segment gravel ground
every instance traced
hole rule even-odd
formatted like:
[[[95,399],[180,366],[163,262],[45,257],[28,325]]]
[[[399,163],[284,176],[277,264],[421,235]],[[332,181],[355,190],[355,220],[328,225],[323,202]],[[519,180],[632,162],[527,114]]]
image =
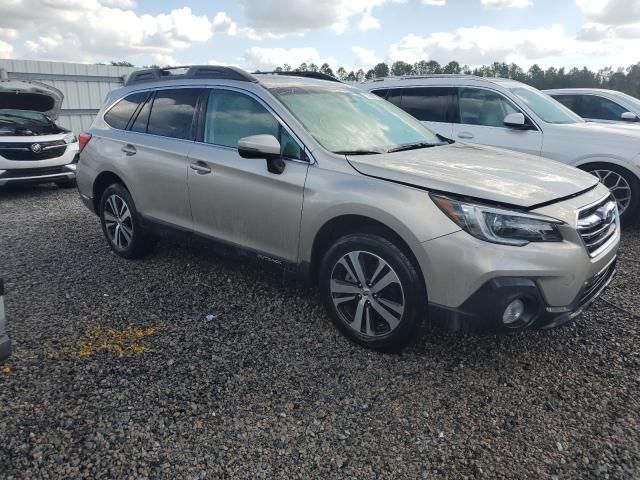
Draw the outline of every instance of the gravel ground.
[[[0,274],[7,280],[9,329],[15,343],[14,357],[0,369],[0,478],[364,478],[640,478],[640,359],[639,346],[640,228],[629,228],[624,236],[618,277],[605,296],[574,324],[554,331],[497,336],[467,336],[433,331],[402,355],[379,354],[354,346],[335,332],[313,295],[298,292],[278,275],[255,264],[218,254],[198,244],[164,240],[145,261],[128,262],[109,252],[96,219],[80,204],[76,192],[44,186],[0,191]]]

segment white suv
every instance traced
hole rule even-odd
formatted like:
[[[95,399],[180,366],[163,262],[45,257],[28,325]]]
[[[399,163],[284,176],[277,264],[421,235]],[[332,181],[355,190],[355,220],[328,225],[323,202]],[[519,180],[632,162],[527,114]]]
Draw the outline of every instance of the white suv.
[[[60,91],[48,85],[39,82],[11,80],[0,70],[0,187],[20,183],[55,183],[62,188],[74,187],[76,166],[78,158],[78,141],[72,132],[55,124],[64,97]]]
[[[595,175],[611,190],[616,199],[623,219],[628,219],[636,215],[640,202],[640,129],[610,125],[587,123],[572,111],[539,90],[513,80],[460,75],[432,75],[379,79],[363,84],[363,88],[384,98],[408,112],[441,136],[460,141],[504,148],[545,157],[578,167]]]
[[[640,121],[640,100],[627,94],[613,90],[581,88],[563,89],[545,90],[543,91],[588,121],[603,123],[635,123]]]

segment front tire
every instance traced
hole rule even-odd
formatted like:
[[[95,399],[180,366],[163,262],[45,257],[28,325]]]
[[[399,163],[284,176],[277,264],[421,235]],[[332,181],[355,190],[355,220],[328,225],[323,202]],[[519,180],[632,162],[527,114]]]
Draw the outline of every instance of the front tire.
[[[334,324],[346,337],[359,344],[376,350],[397,351],[405,347],[416,338],[421,322],[426,310],[426,292],[417,268],[402,250],[386,238],[373,234],[351,234],[338,239],[324,256],[319,269],[319,283],[323,302]]]
[[[637,217],[638,210],[640,206],[640,182],[637,177],[625,168],[613,164],[603,163],[595,163],[580,167],[595,176],[599,179],[601,183],[608,187],[616,200],[620,214],[621,221],[627,222]]]
[[[140,217],[130,194],[122,184],[113,184],[105,189],[100,202],[100,217],[104,235],[112,250],[121,257],[131,259],[143,257],[151,251],[154,245],[154,239],[143,227],[140,221]]]

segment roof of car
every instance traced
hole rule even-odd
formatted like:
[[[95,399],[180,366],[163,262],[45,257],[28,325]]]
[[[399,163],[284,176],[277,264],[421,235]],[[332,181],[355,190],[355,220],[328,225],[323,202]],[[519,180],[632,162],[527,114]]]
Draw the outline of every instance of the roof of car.
[[[606,93],[615,94],[620,93],[615,90],[608,89],[592,88],[563,88],[559,89],[546,89],[541,91],[548,93]]]
[[[510,79],[491,77],[483,77],[474,75],[462,74],[431,74],[429,75],[420,75],[396,76],[380,78],[368,81],[363,84],[364,88],[369,89],[389,87],[395,87],[403,85],[441,85],[465,83],[478,84],[499,84],[504,87],[522,85],[523,83]]]

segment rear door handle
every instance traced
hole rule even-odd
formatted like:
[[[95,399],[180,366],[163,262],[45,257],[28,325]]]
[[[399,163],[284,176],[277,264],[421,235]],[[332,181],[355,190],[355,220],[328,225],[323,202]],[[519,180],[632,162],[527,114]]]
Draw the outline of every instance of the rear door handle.
[[[472,133],[468,132],[461,132],[458,134],[458,138],[463,139],[473,139],[474,137],[474,135]]]
[[[190,164],[190,168],[196,172],[197,173],[203,175],[211,173],[211,168],[207,166],[204,162],[198,161],[199,162],[194,162]]]
[[[125,153],[127,156],[131,156],[136,154],[137,152],[136,148],[133,146],[129,144],[128,144],[123,147],[122,147],[121,151]]]

